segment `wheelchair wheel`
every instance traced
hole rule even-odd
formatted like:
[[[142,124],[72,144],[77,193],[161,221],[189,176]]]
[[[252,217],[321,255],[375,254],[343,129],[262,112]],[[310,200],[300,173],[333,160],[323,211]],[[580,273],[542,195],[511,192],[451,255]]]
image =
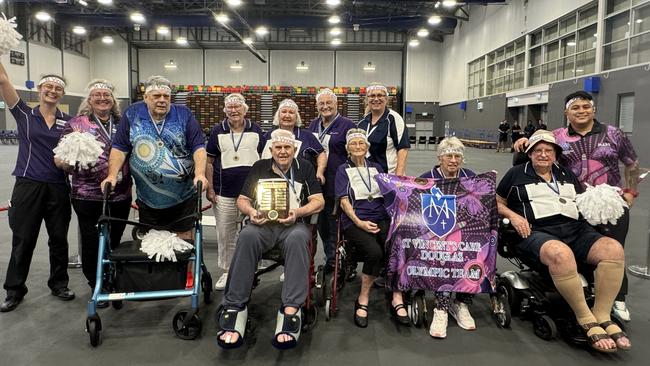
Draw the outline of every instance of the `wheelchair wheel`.
[[[325,300],[324,308],[325,320],[328,321],[331,319],[332,315],[332,310],[331,308],[332,302],[329,298]]]
[[[534,330],[535,335],[544,340],[549,341],[553,340],[557,335],[558,331],[555,322],[547,315],[536,316],[533,322]]]
[[[497,294],[503,294],[508,302],[509,308],[511,315],[518,315],[520,311],[522,298],[519,293],[511,284],[504,280],[498,279],[497,286],[496,290]]]
[[[211,294],[213,290],[212,283],[212,279],[211,274],[204,269],[203,272],[201,280],[204,299],[204,303],[206,304],[210,304],[212,302],[211,298]]]
[[[502,292],[498,292],[490,295],[490,297],[492,308],[492,315],[497,325],[501,328],[509,328],[511,323],[512,318],[510,305],[506,294]],[[496,289],[499,291],[499,288]]]
[[[132,230],[132,236],[133,240],[140,241],[143,239],[146,234],[146,232],[144,229],[137,226],[134,226]]]
[[[318,312],[316,306],[313,305],[309,307],[303,307],[303,316],[302,331],[309,331],[314,328],[317,322],[318,318]]]
[[[100,337],[100,333],[102,328],[100,319],[96,314],[92,317],[88,317],[86,321],[86,331],[88,332],[90,341],[92,347],[97,347],[99,343]]]
[[[191,340],[196,339],[200,335],[202,328],[202,322],[197,313],[195,313],[191,310],[183,310],[176,313],[173,319],[172,324],[173,329],[176,335],[180,338],[184,340]],[[190,319],[186,322],[186,318],[192,314]]]
[[[426,322],[426,306],[425,297],[423,292],[418,291],[418,292],[414,294],[410,304],[408,305],[409,315],[411,319],[412,324],[416,327],[422,327]]]
[[[118,310],[122,309],[124,305],[122,300],[113,300],[112,302],[111,300],[111,306],[114,308],[112,309]]]

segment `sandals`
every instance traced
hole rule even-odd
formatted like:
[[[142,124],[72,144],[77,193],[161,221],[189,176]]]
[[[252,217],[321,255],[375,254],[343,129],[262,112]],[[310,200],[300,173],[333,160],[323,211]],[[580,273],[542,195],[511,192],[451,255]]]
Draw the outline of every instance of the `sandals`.
[[[616,343],[617,348],[624,350],[628,350],[631,349],[631,345],[625,346],[619,346],[618,340],[622,338],[629,338],[625,332],[621,330],[621,328],[613,321],[609,320],[599,324],[604,329],[612,340]],[[608,331],[608,328],[612,326],[616,327],[612,332]]]
[[[617,347],[611,348],[606,348],[598,347],[596,343],[601,340],[612,339],[606,332],[602,333],[600,332],[589,335],[589,331],[590,331],[594,328],[601,328],[601,325],[595,322],[583,324],[578,325],[582,328],[590,346],[595,350],[605,353],[612,353],[617,351]]]
[[[244,339],[248,317],[248,311],[246,307],[242,310],[232,309],[226,309],[222,308],[219,312],[218,323],[220,329],[217,333],[217,344],[224,349],[232,349],[240,347],[244,343]],[[221,335],[227,332],[237,333],[239,336],[236,342],[232,343],[225,341],[229,339],[223,340],[221,339]]]
[[[275,335],[272,341],[272,345],[277,348],[282,350],[289,349],[296,347],[301,332],[302,324],[302,313],[300,308],[294,315],[285,314],[283,308],[278,311]],[[293,338],[292,340],[284,342],[278,342],[278,335],[287,335]]]
[[[392,305],[391,303],[391,314],[399,324],[403,325],[408,326],[410,325],[411,321],[410,317],[408,315],[408,311],[405,305],[402,303],[403,304]],[[399,315],[399,310],[400,310],[403,309],[407,312],[407,315]]]
[[[367,305],[360,304],[357,299],[357,301],[355,301],[354,312],[354,317],[353,317],[355,325],[361,328],[366,328],[368,325],[368,305],[366,304]],[[366,312],[366,316],[360,316],[357,314],[357,310],[362,310]]]

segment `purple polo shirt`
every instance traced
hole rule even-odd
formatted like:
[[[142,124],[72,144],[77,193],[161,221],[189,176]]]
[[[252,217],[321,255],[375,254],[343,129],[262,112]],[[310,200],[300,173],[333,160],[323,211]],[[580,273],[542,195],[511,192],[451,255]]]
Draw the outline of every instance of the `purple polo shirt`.
[[[12,175],[18,177],[22,177],[41,182],[66,184],[66,178],[63,170],[57,168],[54,163],[54,155],[53,150],[57,145],[65,124],[71,117],[57,109],[55,122],[52,128],[48,127],[40,111],[40,106],[31,109],[21,98],[10,111],[16,120],[19,138],[19,147],[16,165]]]
[[[325,174],[326,182],[323,188],[323,193],[325,197],[334,197],[335,193],[335,181],[337,169],[341,164],[345,163],[347,159],[346,140],[346,134],[348,130],[355,127],[355,124],[348,118],[338,114],[330,124],[324,129],[322,125],[322,118],[318,117],[310,122],[309,129],[319,141],[327,153],[328,157]]]
[[[594,186],[604,183],[614,186],[622,187],[620,170],[618,165],[620,160],[626,166],[634,164],[638,158],[630,141],[623,131],[616,127],[609,125],[605,125],[595,120],[591,131],[582,136],[573,130],[571,126],[555,129],[553,133],[557,142],[563,149],[562,155],[557,159],[561,164],[571,170],[578,178],[583,187],[587,184]]]
[[[293,131],[295,138],[301,142],[297,157],[304,159],[312,163],[316,170],[316,159],[318,155],[324,151],[323,147],[318,140],[309,130],[302,128],[294,127]],[[270,139],[273,130],[268,130],[263,136],[264,143],[262,144],[265,148],[267,143]],[[262,159],[270,158],[270,153],[267,157],[267,151],[262,151]]]
[[[217,195],[225,197],[233,198],[238,196],[249,172],[251,168],[252,164],[248,165],[248,159],[244,159],[243,153],[250,157],[255,154],[256,160],[260,160],[260,154],[264,146],[263,133],[259,125],[249,120],[244,121],[245,125],[243,135],[236,136],[230,134],[230,126],[226,119],[220,123],[215,125],[211,132],[206,148],[208,156],[214,158],[213,167],[213,187]],[[237,154],[237,160],[241,161],[241,165],[223,168],[222,155],[224,151],[224,155],[233,154]],[[237,152],[234,151],[236,146]]]
[[[361,199],[357,200],[353,187],[349,173],[348,168],[353,168],[356,166],[350,160],[338,167],[335,180],[336,196],[338,198],[347,197],[349,200],[357,217],[362,220],[368,220],[376,223],[383,220],[388,220],[389,217],[384,207],[384,198],[380,196],[373,198],[371,202],[366,199]],[[341,210],[341,224],[344,230],[354,224],[350,218]],[[377,163],[366,160],[367,167],[376,169],[377,173],[383,173],[384,171],[381,166]],[[358,169],[364,174],[366,174],[366,167],[362,167]],[[372,181],[372,185],[377,185],[371,170]],[[363,190],[366,187],[356,187]],[[350,171],[354,172],[356,169]]]
[[[71,119],[65,126],[62,133],[62,137],[74,131],[83,132],[87,132],[95,136],[98,141],[104,144],[103,152],[98,161],[93,167],[86,169],[75,169],[71,174],[71,197],[78,200],[103,201],[103,194],[101,190],[101,182],[108,176],[108,163],[111,146],[111,137],[116,132],[118,121],[112,115],[110,122],[104,125],[97,119],[93,116],[80,115]],[[131,194],[132,182],[128,164],[123,164],[120,174],[118,174],[118,181],[109,200],[114,202],[127,200],[131,201]]]

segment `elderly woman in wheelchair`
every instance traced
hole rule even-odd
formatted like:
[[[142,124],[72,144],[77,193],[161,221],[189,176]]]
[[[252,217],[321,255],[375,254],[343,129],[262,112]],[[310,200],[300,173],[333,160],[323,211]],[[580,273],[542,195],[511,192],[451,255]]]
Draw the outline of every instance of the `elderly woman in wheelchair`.
[[[276,331],[272,342],[274,346],[283,349],[296,347],[302,326],[302,318],[301,307],[307,298],[309,277],[310,256],[308,244],[312,234],[303,220],[323,209],[324,201],[313,166],[305,160],[298,158],[294,159],[295,145],[295,137],[290,131],[276,130],[271,135],[272,142],[270,147],[272,158],[259,160],[253,165],[237,200],[238,209],[245,215],[250,217],[250,224],[243,228],[238,239],[235,253],[232,261],[222,304],[217,315],[219,326],[217,342],[222,348],[234,348],[242,345],[245,336],[248,313],[247,309],[258,263],[264,253],[279,244],[283,254],[285,278],[282,291],[282,305],[278,311]],[[282,205],[262,209],[259,201],[277,201],[288,197],[288,211],[285,218],[281,213]],[[273,197],[262,195],[266,190],[274,190]]]
[[[572,309],[578,324],[584,332],[591,347],[600,352],[614,352],[618,349],[631,349],[631,343],[627,336],[616,323],[611,321],[610,312],[615,298],[621,285],[624,268],[624,255],[622,246],[615,240],[601,235],[582,218],[575,203],[576,195],[584,191],[574,174],[568,169],[556,164],[556,158],[562,151],[552,134],[539,129],[531,138],[526,152],[531,161],[514,167],[504,175],[497,188],[497,202],[499,214],[508,219],[522,240],[517,244],[517,253],[532,262],[539,262],[547,267],[556,289]],[[594,277],[595,298],[593,308],[589,309],[577,270],[578,262],[595,266]]]

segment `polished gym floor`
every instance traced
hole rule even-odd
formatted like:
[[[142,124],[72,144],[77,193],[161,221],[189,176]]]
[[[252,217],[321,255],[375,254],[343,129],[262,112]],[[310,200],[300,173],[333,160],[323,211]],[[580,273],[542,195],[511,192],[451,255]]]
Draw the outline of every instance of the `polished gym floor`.
[[[80,269],[70,269],[70,288],[77,293],[77,299],[66,303],[51,296],[46,284],[49,271],[46,233],[43,225],[27,285],[30,291],[16,311],[0,314],[0,364],[7,365],[237,365],[289,364],[294,365],[509,365],[591,365],[623,362],[628,365],[644,365],[650,357],[650,350],[647,346],[650,338],[650,281],[631,276],[628,303],[633,318],[626,328],[635,347],[630,351],[605,355],[572,346],[562,340],[544,341],[534,335],[531,321],[514,318],[510,329],[499,329],[491,317],[487,295],[478,295],[471,310],[477,325],[477,331],[469,332],[460,329],[450,316],[447,340],[437,340],[430,337],[425,329],[399,327],[389,316],[382,291],[376,290],[371,295],[369,327],[365,329],[355,327],[352,320],[353,304],[359,289],[359,280],[347,285],[341,295],[339,316],[326,323],[322,310],[317,325],[311,333],[303,333],[297,349],[281,352],[272,347],[270,340],[274,330],[281,286],[278,270],[265,276],[260,286],[254,291],[250,309],[257,327],[245,347],[232,351],[222,351],[216,344],[214,314],[221,297],[219,292],[212,304],[202,307],[200,313],[203,323],[202,337],[193,341],[182,341],[173,334],[171,322],[176,311],[189,306],[189,299],[175,299],[156,302],[127,303],[119,312],[110,308],[99,310],[103,326],[99,348],[92,348],[84,328],[87,301],[90,291]],[[626,255],[628,263],[645,263],[648,246],[648,208],[650,204],[650,182],[646,181],[640,187],[641,195],[632,211],[631,228],[627,240]],[[495,169],[502,175],[511,164],[511,154],[469,148],[465,165],[478,172]],[[5,206],[10,196],[14,180],[11,174],[15,163],[17,145],[0,145],[0,207]],[[11,247],[11,235],[6,212],[0,212],[0,279],[4,280]],[[409,155],[407,173],[418,175],[429,168],[434,159],[434,151],[412,149]],[[216,268],[215,228],[206,227],[204,231],[206,262],[215,280],[220,276]],[[76,217],[73,217],[69,235],[72,255],[77,252]],[[498,264],[501,271],[513,268],[509,262],[500,259]],[[322,253],[318,252],[317,262],[322,262]]]

